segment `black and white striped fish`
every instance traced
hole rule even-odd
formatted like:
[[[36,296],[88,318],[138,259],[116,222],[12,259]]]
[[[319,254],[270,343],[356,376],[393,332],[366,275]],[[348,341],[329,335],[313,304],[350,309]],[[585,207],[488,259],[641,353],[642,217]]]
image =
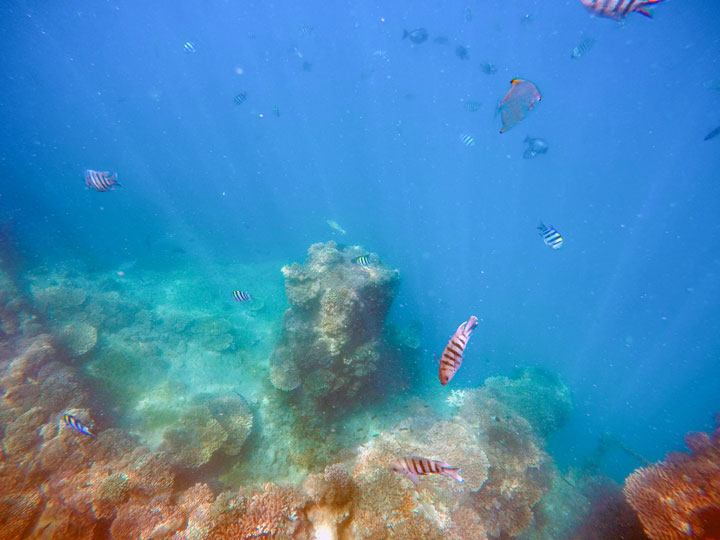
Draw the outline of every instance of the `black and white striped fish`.
[[[437,474],[455,479],[460,483],[464,483],[464,479],[459,475],[460,468],[451,466],[447,463],[443,461],[439,461],[421,457],[414,456],[412,457],[404,457],[394,461],[391,465],[392,471],[407,476],[416,487],[419,482],[419,477],[428,474]]]
[[[244,291],[238,290],[232,292],[233,298],[239,302],[244,302],[252,300],[252,296],[248,293]]]
[[[539,233],[542,237],[545,244],[556,250],[561,248],[563,244],[563,239],[559,232],[552,226],[548,227],[541,222],[539,226],[537,227],[540,232]]]
[[[196,49],[195,44],[191,41],[187,41],[183,43],[183,48],[185,52],[186,53],[195,53]]]
[[[352,261],[360,266],[365,267],[370,266],[371,262],[368,256],[366,255],[356,257]]]
[[[87,186],[92,188],[99,192],[110,191],[121,185],[117,181],[118,173],[114,173],[110,176],[110,172],[100,172],[92,170],[86,170],[84,174],[85,178],[85,182]]]
[[[647,7],[660,2],[664,0],[581,0],[582,4],[591,12],[596,15],[620,21],[633,12],[641,14],[652,19],[652,14]]]
[[[241,92],[234,97],[234,100],[235,104],[240,105],[246,101],[248,96],[246,92]]]
[[[478,325],[478,318],[472,315],[467,321],[460,324],[456,331],[449,341],[443,352],[439,362],[439,380],[444,387],[453,377],[462,364],[464,351],[470,336],[475,327]]]
[[[73,429],[78,432],[92,437],[97,437],[94,433],[79,420],[73,416],[69,414],[65,414],[62,419],[65,424]]]
[[[471,147],[475,145],[475,141],[473,137],[471,135],[467,134],[462,134],[459,139],[465,146]]]

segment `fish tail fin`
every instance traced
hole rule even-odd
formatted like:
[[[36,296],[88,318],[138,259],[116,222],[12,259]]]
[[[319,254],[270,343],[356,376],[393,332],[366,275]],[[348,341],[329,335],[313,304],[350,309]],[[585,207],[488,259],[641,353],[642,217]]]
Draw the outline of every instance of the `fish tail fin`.
[[[472,315],[468,320],[465,326],[464,330],[464,334],[468,337],[469,337],[478,324],[478,320],[476,316]]]
[[[653,14],[650,10],[643,8],[639,8],[641,9],[637,9],[636,12],[645,16],[652,19],[653,18]]]
[[[409,33],[408,31],[404,29],[403,32],[403,34],[402,39],[406,39],[409,35]]]
[[[459,473],[461,469],[457,467],[444,467],[442,475],[452,478],[456,480],[460,483],[464,483],[464,480]]]
[[[540,221],[538,226],[537,229],[541,231],[543,231],[547,228],[546,227],[542,221]]]
[[[110,183],[114,185],[120,186],[119,182],[116,180],[118,179],[118,175],[117,173],[113,173],[109,178]]]

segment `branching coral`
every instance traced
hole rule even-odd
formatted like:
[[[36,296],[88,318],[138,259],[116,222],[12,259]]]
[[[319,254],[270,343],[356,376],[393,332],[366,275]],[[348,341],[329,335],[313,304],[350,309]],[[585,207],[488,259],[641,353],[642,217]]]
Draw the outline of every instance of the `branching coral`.
[[[669,454],[662,463],[637,470],[626,479],[624,491],[629,502],[637,512],[647,534],[655,540],[684,540],[692,538],[720,538],[720,418],[715,430],[710,436],[704,433],[689,433],[684,440],[691,453],[676,452]]]

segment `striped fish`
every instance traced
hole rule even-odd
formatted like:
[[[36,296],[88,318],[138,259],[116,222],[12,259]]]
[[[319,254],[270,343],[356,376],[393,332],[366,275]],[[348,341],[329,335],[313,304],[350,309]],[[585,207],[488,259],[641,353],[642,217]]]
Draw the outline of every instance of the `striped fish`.
[[[620,21],[633,12],[641,14],[652,19],[652,14],[647,7],[660,2],[664,0],[581,0],[582,4],[591,12],[596,15]]]
[[[120,187],[120,185],[117,181],[117,173],[113,173],[110,177],[108,172],[100,172],[92,170],[86,170],[84,174],[85,178],[85,182],[87,186],[92,188],[99,192],[111,191],[116,187]]]
[[[232,297],[239,302],[244,302],[252,300],[252,296],[248,293],[244,291],[238,290],[232,292]]]
[[[548,227],[541,222],[538,228],[545,244],[556,250],[561,248],[563,244],[563,239],[559,232],[552,226]]]
[[[439,364],[439,380],[444,387],[453,377],[462,364],[464,351],[468,340],[472,332],[478,323],[477,317],[471,316],[468,321],[462,323],[451,338],[443,352]]]
[[[68,426],[78,432],[92,437],[96,437],[96,435],[79,420],[73,416],[69,414],[65,414],[62,418],[63,422]]]
[[[235,104],[240,105],[246,101],[248,96],[246,92],[241,92],[234,97],[234,100]]]
[[[360,266],[365,267],[370,266],[371,262],[368,256],[366,255],[362,255],[364,256],[359,256],[354,259],[352,261]]]
[[[586,38],[582,40],[577,46],[573,48],[571,55],[571,59],[577,59],[583,56],[594,46],[595,42],[594,38]]]
[[[433,460],[421,457],[414,456],[401,458],[395,461],[390,465],[394,472],[407,476],[416,487],[419,482],[419,477],[428,474],[437,474],[455,479],[460,483],[464,483],[464,479],[459,475],[460,468],[450,466],[447,462]]]
[[[471,147],[475,145],[475,141],[473,137],[471,135],[467,134],[461,134],[459,138],[460,142],[466,146]]]

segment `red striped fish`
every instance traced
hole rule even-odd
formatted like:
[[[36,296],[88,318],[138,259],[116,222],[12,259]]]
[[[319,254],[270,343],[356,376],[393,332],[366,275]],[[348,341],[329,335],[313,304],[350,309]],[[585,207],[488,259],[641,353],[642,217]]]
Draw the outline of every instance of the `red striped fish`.
[[[582,4],[590,11],[596,15],[620,21],[633,12],[639,13],[647,17],[652,18],[652,14],[647,7],[660,2],[664,0],[581,0]]]
[[[443,352],[439,364],[439,379],[443,387],[452,379],[462,363],[464,350],[468,340],[472,332],[478,323],[477,317],[471,316],[469,320],[460,325],[450,340]]]
[[[401,458],[391,463],[391,467],[394,472],[407,476],[416,487],[419,482],[419,477],[428,474],[437,474],[454,479],[463,484],[464,480],[459,474],[460,468],[450,466],[447,462],[433,460],[421,457],[414,456]]]
[[[92,170],[85,170],[85,181],[86,185],[100,192],[110,191],[121,185],[116,181],[118,176],[116,172],[110,176],[110,172],[100,172]]]

